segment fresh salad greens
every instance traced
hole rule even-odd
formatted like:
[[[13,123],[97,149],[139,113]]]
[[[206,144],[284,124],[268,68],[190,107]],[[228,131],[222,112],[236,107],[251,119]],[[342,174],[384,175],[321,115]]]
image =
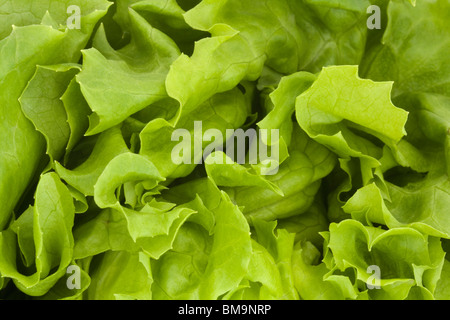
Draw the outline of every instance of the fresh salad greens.
[[[450,113],[450,0],[15,0],[0,0],[0,299],[112,299],[241,300],[274,299],[337,300],[342,299],[397,300],[450,299]]]

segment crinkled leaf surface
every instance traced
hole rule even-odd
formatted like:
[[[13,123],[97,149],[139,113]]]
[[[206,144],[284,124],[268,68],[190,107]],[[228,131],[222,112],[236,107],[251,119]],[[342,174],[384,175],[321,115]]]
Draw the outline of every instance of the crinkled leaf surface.
[[[298,299],[313,300],[449,300],[450,221],[448,217],[450,186],[449,0],[273,0],[267,1],[211,0],[0,0],[0,247],[0,299],[125,300],[175,299],[264,300]]]

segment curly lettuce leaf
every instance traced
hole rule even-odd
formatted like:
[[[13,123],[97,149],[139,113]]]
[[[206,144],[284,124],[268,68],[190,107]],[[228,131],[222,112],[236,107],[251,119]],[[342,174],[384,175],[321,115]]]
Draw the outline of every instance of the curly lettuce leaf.
[[[179,50],[173,41],[160,31],[152,27],[147,21],[134,11],[129,9],[130,21],[128,26],[132,39],[128,45],[116,51],[110,46],[104,32],[104,28],[100,28],[94,39],[93,48],[83,51],[83,69],[76,77],[84,96],[93,112],[90,116],[90,124],[87,134],[94,135],[112,127],[124,121],[129,116],[166,97],[165,79],[171,63],[179,56]]]
[[[91,284],[84,294],[86,295],[87,299],[96,300],[150,300],[152,297],[151,287],[153,280],[150,259],[147,255],[141,252],[135,253],[130,253],[126,251],[109,251],[96,257],[89,265],[89,272],[91,275]]]
[[[332,259],[328,259],[328,263],[333,265],[337,270],[344,271],[349,268],[355,270],[357,279],[363,283],[358,284],[360,292],[368,291],[368,295],[375,299],[397,299],[402,300],[418,294],[425,298],[431,298],[435,289],[444,261],[445,254],[443,250],[439,239],[425,235],[415,229],[402,227],[385,230],[373,227],[367,227],[354,220],[346,220],[336,224],[331,224],[327,239],[328,254],[332,255]],[[373,266],[378,267],[380,278],[375,282],[370,271]],[[379,289],[369,287],[368,285],[379,286]]]
[[[185,223],[179,232],[172,249],[153,263],[155,285],[153,291],[156,299],[215,299],[234,289],[240,284],[247,272],[251,257],[252,248],[250,234],[250,230],[245,218],[239,208],[233,204],[225,193],[217,189],[213,182],[209,180],[205,185],[210,191],[214,198],[203,202],[214,215],[215,224],[211,237],[209,232],[198,223]]]
[[[362,154],[370,154],[371,150],[366,147],[371,142],[353,133],[352,129],[363,131],[375,137],[390,146],[400,141],[406,134],[404,127],[407,120],[408,113],[402,109],[395,107],[392,103],[390,97],[392,82],[375,82],[358,77],[358,66],[335,66],[324,68],[310,88],[298,97],[296,103],[296,116],[300,125],[310,137],[323,144],[328,146],[343,158],[351,156],[356,158]],[[361,113],[364,113],[364,117],[360,117]]]
[[[244,182],[240,179],[233,181],[234,186],[223,186],[223,188],[230,196],[233,201],[242,207],[243,212],[248,218],[253,217],[269,221],[293,216],[304,213],[312,204],[321,184],[321,179],[330,173],[334,168],[336,161],[335,156],[324,147],[311,139],[302,131],[298,127],[294,127],[291,139],[291,146],[288,150],[289,156],[280,166],[278,172],[274,175],[264,177],[270,183],[269,187],[256,185],[248,186],[246,181]],[[226,171],[221,172],[218,169],[215,176],[226,173]],[[275,190],[271,185],[276,186]]]
[[[79,65],[71,65],[46,66],[38,66],[34,75],[30,81],[19,99],[23,111],[25,115],[34,125],[38,131],[42,133],[46,140],[47,146],[47,153],[52,164],[54,160],[58,160],[63,156],[70,137],[70,127],[68,123],[68,117],[61,98],[70,82],[80,69]]]
[[[243,125],[248,115],[250,106],[245,95],[238,89],[236,88],[227,92],[215,95],[190,113],[185,112],[176,125],[172,124],[164,118],[159,118],[151,120],[139,134],[141,143],[140,154],[148,156],[157,167],[163,177],[174,178],[184,177],[190,174],[195,169],[196,165],[202,163],[205,157],[204,153],[207,146],[211,146],[223,149],[225,141],[228,138],[227,129],[232,130],[236,129]],[[189,153],[181,156],[183,160],[181,163],[174,162],[174,155],[179,145],[188,147]],[[215,132],[220,132],[222,139],[221,141],[215,141],[215,137],[206,138],[205,132],[210,129],[214,129]],[[201,127],[195,123],[198,119],[202,119],[206,116],[205,120],[201,122]],[[181,151],[179,150],[175,156],[180,157]],[[200,145],[197,149],[196,144]]]
[[[340,208],[343,204],[342,194],[351,192],[372,182],[376,182],[384,194],[388,194],[384,181],[382,169],[383,162],[386,158],[386,150],[397,150],[399,144],[406,134],[405,125],[407,121],[408,113],[404,110],[394,106],[390,98],[392,86],[392,82],[376,82],[366,79],[361,79],[358,75],[358,66],[334,66],[324,68],[310,88],[298,97],[296,103],[296,115],[298,123],[312,139],[325,146],[338,155],[344,178],[340,178],[336,174],[332,176],[333,183],[340,181],[332,190],[329,198],[330,206],[330,217],[334,220],[342,215]],[[364,113],[364,117],[359,116]]]
[[[86,160],[71,170],[57,162],[55,164],[55,170],[62,179],[77,190],[87,196],[94,196],[94,187],[98,179],[109,162],[118,155],[129,152],[128,146],[126,144],[121,129],[118,127],[113,127],[99,135],[96,140],[92,151]]]
[[[30,296],[39,296],[47,293],[66,272],[66,268],[72,261],[73,248],[74,242],[72,232],[75,210],[72,196],[67,188],[55,173],[49,173],[42,176],[36,191],[34,207],[28,210],[6,230],[0,234],[0,245],[2,249],[2,255],[0,259],[0,271],[2,275],[12,279],[19,289]],[[19,250],[23,254],[25,266],[29,267],[30,273],[21,271],[23,268],[17,265],[16,256]]]
[[[94,197],[95,201],[100,208],[113,208],[119,211],[122,207],[117,195],[117,189],[128,182],[138,181],[143,183],[148,190],[152,189],[156,187],[158,183],[165,180],[159,173],[157,169],[152,162],[143,156],[132,153],[122,153],[111,160],[102,172],[94,186]]]
[[[0,299],[209,299],[304,299],[309,300],[448,299],[450,232],[446,213],[449,206],[450,141],[448,67],[448,0],[368,0],[276,0],[255,2],[232,0],[54,0],[0,0],[0,205]],[[243,132],[250,140],[228,149],[228,144]],[[69,287],[70,270],[76,270],[80,287]],[[381,29],[371,29],[370,22],[380,22]]]
[[[301,33],[302,38],[299,65],[298,69],[315,73],[320,71],[324,66],[339,65],[354,65],[359,64],[363,57],[365,51],[366,39],[368,33],[367,26],[367,9],[370,5],[370,1],[334,0],[326,0],[322,1],[308,0],[300,1],[288,1],[296,17],[297,32]]]
[[[261,220],[253,219],[254,232],[252,232],[252,254],[247,274],[241,283],[239,287],[225,295],[222,299],[239,300],[281,300],[298,299],[298,293],[294,286],[293,271],[291,262],[293,250],[294,235],[282,229],[276,229],[276,222],[268,222]]]
[[[362,63],[361,72],[362,76],[370,78],[376,81],[394,81],[393,94],[394,99],[410,93],[436,93],[450,95],[449,70],[450,64],[446,54],[449,50],[450,43],[449,31],[448,0],[443,0],[437,1],[418,1],[414,7],[405,1],[390,1],[387,9],[388,23],[381,42],[373,50],[369,51]]]
[[[13,27],[10,33],[8,28],[1,27],[2,32],[9,35],[0,42],[0,50],[2,57],[0,64],[0,76],[3,80],[0,85],[0,91],[9,93],[1,95],[0,100],[2,118],[1,123],[2,128],[0,154],[0,166],[2,170],[0,176],[0,201],[3,205],[0,211],[0,229],[3,230],[16,205],[35,176],[35,171],[42,166],[42,157],[45,153],[45,140],[25,116],[22,111],[18,100],[34,73],[37,65],[53,65],[63,63],[76,63],[81,55],[80,50],[87,44],[95,24],[105,14],[110,2],[100,1],[79,2],[83,14],[80,18],[82,29],[68,29],[63,26],[60,30],[48,25],[30,25],[45,14],[45,10],[49,9],[49,4],[44,3],[36,9],[41,12],[33,16],[30,21],[29,3],[24,1],[16,4],[20,15],[8,14],[8,18],[3,21],[9,25],[11,19],[20,21],[22,14],[29,17],[20,22],[26,25],[22,27]],[[61,9],[68,10],[57,1],[55,10],[61,15]],[[50,10],[47,16],[58,17],[57,13]],[[4,5],[9,6],[13,5],[8,1],[2,1]],[[28,157],[31,153],[34,157]],[[64,15],[68,14],[64,10]],[[15,133],[20,130],[20,134]]]
[[[41,24],[43,18],[51,16],[50,21],[59,28],[63,28],[68,25],[68,20],[71,14],[68,10],[69,5],[65,1],[57,0],[46,0],[35,2],[24,0],[2,0],[0,3],[0,13],[2,17],[0,24],[0,39],[6,38],[13,30],[15,26],[24,26]],[[67,31],[73,35],[77,34],[83,37],[88,36],[99,18],[105,14],[111,3],[105,0],[75,0],[70,2],[70,5],[78,6],[80,9],[80,29],[71,29]]]
[[[73,78],[66,88],[66,90],[60,98],[63,104],[67,117],[67,121],[70,131],[65,152],[64,160],[64,164],[68,163],[72,151],[81,140],[88,129],[89,124],[88,120],[88,116],[91,112],[91,111],[81,92],[79,85],[76,81],[76,78]]]
[[[384,199],[382,194],[378,187],[374,184],[368,185],[358,190],[352,198],[343,206],[343,210],[352,215],[353,218],[365,223],[371,224],[375,223],[387,225],[389,228],[404,227],[408,227],[416,229],[431,236],[446,238],[450,237],[449,223],[445,208],[450,204],[450,181],[445,176],[438,179],[428,179],[402,187],[388,183],[388,187],[390,200]]]
[[[366,11],[370,1],[297,1],[293,2],[284,0],[265,2],[258,6],[240,1],[228,0],[215,1],[205,0],[185,14],[186,21],[196,29],[208,31],[214,36],[223,35],[224,30],[232,29],[239,32],[238,37],[243,39],[248,44],[237,51],[251,47],[251,55],[270,68],[284,74],[290,74],[300,70],[315,72],[319,71],[321,67],[331,64],[358,64],[364,52],[366,28]],[[248,13],[252,17],[251,21],[242,18],[244,13]],[[263,60],[259,58],[265,56]]]
[[[1,131],[0,137],[1,145],[0,150],[1,158],[0,201],[3,205],[0,214],[0,229],[4,229],[11,214],[25,189],[30,182],[41,160],[38,156],[30,158],[27,153],[39,155],[44,153],[45,145],[45,140],[35,129],[33,125],[22,112],[18,99],[33,73],[36,64],[47,64],[57,57],[58,48],[65,34],[46,26],[28,26],[14,29],[10,36],[0,42],[0,50],[2,54],[0,69],[0,75],[3,80],[0,85],[1,92],[8,92],[8,95],[1,95],[0,100],[2,118],[1,125],[5,129]],[[36,54],[44,47],[50,53],[44,56]],[[20,130],[20,134],[15,134],[15,130]],[[41,40],[38,42],[32,41],[37,38]],[[17,69],[17,62],[21,62]]]
[[[328,229],[329,222],[327,218],[327,209],[324,202],[325,198],[320,191],[316,196],[315,200],[308,210],[304,213],[284,219],[278,219],[277,224],[278,228],[285,229],[290,233],[295,234],[295,244],[300,243],[309,242],[317,248],[322,248],[323,244],[323,239],[319,232],[327,231]]]
[[[284,229],[276,229],[276,222],[268,222],[261,220],[254,219],[252,224],[255,230],[255,237],[257,242],[265,248],[272,257],[280,275],[281,284],[277,291],[278,295],[274,295],[279,299],[297,299],[298,294],[294,287],[294,283],[293,272],[291,263],[294,245],[295,236]]]
[[[300,297],[305,300],[334,300],[355,299],[358,297],[358,293],[349,279],[344,277],[334,278],[326,277],[330,271],[325,264],[320,261],[321,252],[310,242],[297,242],[295,246],[292,259],[294,283]]]
[[[187,55],[191,55],[194,49],[195,42],[207,36],[206,32],[194,29],[185,21],[184,16],[186,12],[182,7],[182,3],[179,4],[176,0],[146,0],[144,1],[138,1],[130,6],[130,7],[139,13],[156,28],[160,30],[173,39],[183,53]]]
[[[292,127],[293,123],[291,119],[295,111],[295,102],[297,97],[309,88],[316,79],[316,76],[307,72],[298,72],[288,76],[282,77],[276,87],[268,96],[268,100],[266,104],[270,104],[269,111],[265,117],[260,121],[257,124],[260,129],[271,130],[273,129],[280,130],[280,135],[287,145],[290,145],[291,137],[293,128]]]
[[[135,201],[140,206],[132,209],[121,203],[118,194],[122,187],[124,191],[127,184],[134,182],[142,183],[144,190],[150,190],[156,188],[159,182],[164,180],[159,174],[155,166],[147,159],[140,155],[129,153],[124,153],[113,159],[105,168],[94,187],[94,197],[95,201],[100,208],[110,208],[122,213],[126,220],[128,236],[153,258],[158,258],[165,252],[170,249],[180,227],[194,211],[187,208],[173,208],[174,205],[167,203],[159,203],[153,201],[146,203],[146,198],[137,193],[132,195],[142,198]],[[133,163],[132,167],[129,163]]]

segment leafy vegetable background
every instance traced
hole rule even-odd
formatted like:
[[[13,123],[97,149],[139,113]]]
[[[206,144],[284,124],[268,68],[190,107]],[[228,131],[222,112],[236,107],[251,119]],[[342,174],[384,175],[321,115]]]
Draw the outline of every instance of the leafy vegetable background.
[[[450,5],[448,0],[271,0],[115,0],[0,0],[0,299],[446,299],[450,298],[450,264],[446,257],[450,247]],[[265,164],[173,164],[171,133],[179,127],[194,132],[194,121],[202,121],[204,130],[215,127],[225,135],[226,129],[253,128],[280,130],[280,167],[276,175],[264,175]],[[369,30],[367,24],[369,5],[381,7],[381,29]],[[67,29],[68,6],[77,5],[81,13],[80,29]],[[67,285],[69,266],[81,269],[81,286],[71,290]],[[369,289],[372,265],[380,269],[379,288]]]

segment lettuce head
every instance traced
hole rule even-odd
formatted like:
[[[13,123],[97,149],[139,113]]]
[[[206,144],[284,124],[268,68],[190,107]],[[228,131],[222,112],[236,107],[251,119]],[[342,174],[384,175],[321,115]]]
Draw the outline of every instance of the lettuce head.
[[[0,0],[0,299],[173,300],[450,300],[450,113],[450,0],[70,0]]]

